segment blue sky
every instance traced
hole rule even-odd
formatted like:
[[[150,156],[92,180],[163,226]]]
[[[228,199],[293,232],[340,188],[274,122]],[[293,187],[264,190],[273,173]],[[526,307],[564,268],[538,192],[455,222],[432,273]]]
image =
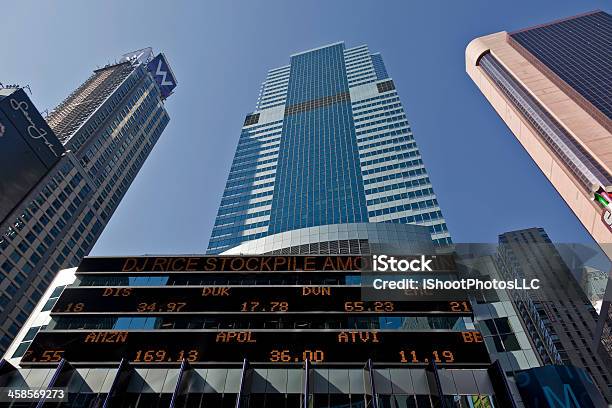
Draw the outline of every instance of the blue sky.
[[[390,75],[394,79],[455,242],[496,242],[499,232],[535,226],[544,227],[555,242],[591,242],[586,232],[465,73],[464,50],[470,39],[502,30],[510,31],[595,9],[605,9],[604,1],[487,1],[360,1],[176,1],[62,1],[36,2],[23,0],[4,4],[0,33],[3,37],[0,64],[0,82],[30,85],[36,105],[41,110],[55,106],[90,75],[92,70],[131,50],[151,46],[167,55],[179,82],[176,92],[165,104],[172,120],[93,250],[94,255],[173,253],[204,253],[245,114],[254,109],[259,87],[268,69],[287,64],[292,53],[342,40],[350,47],[367,43],[372,52],[381,52]]]

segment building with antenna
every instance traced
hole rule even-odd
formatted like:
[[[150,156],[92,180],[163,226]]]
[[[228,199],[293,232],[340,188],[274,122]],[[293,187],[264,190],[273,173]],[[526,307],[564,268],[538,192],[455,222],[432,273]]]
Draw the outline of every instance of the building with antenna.
[[[125,55],[116,63],[98,69],[45,118],[40,115],[23,90],[14,88],[0,90],[0,118],[5,134],[0,139],[0,168],[3,174],[0,187],[0,272],[3,278],[0,282],[0,353],[4,352],[56,274],[62,269],[77,266],[82,258],[89,253],[162,133],[170,118],[163,104],[176,86],[176,80],[163,53],[154,56],[150,48]]]

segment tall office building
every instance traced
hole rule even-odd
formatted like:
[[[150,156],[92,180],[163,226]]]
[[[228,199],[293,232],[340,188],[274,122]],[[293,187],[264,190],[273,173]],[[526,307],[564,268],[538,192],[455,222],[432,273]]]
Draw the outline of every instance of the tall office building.
[[[215,254],[232,249],[238,252],[274,251],[289,246],[296,253],[356,253],[350,247],[352,241],[359,251],[357,224],[387,223],[416,224],[428,227],[433,241],[439,244],[451,243],[445,222],[393,81],[388,74],[380,54],[371,54],[366,45],[348,49],[341,42],[329,45],[292,55],[288,65],[270,70],[262,86],[255,111],[246,116],[208,247],[208,253]],[[347,248],[335,240],[339,233],[345,232]],[[314,239],[297,239],[300,235]]]
[[[563,406],[602,407],[607,405],[601,391],[589,373],[591,369],[573,366],[569,360],[564,361],[556,347],[560,338],[557,333],[549,330],[551,319],[543,310],[541,297],[533,296],[535,290],[491,289],[473,292],[474,298],[472,304],[475,320],[482,333],[493,361],[497,360],[508,377],[508,384],[518,407],[554,407]],[[457,245],[456,249],[461,255],[457,258],[460,269],[459,277],[504,281],[539,276],[541,271],[530,270],[525,275],[520,267],[525,261],[524,253],[515,258],[507,243],[508,234],[504,234],[503,243],[497,247],[479,244]],[[537,264],[543,264],[549,260],[556,264],[558,255],[554,250],[539,251]],[[532,232],[526,229],[525,234]]]
[[[0,138],[2,161],[9,157],[20,165],[2,175],[6,195],[2,197],[0,232],[0,268],[3,278],[0,282],[0,353],[4,351],[54,277],[61,269],[76,266],[91,249],[169,121],[163,102],[177,85],[163,53],[153,57],[150,48],[132,54],[126,54],[120,61],[97,70],[63,102],[43,120],[22,90],[10,93],[0,101],[5,116],[0,117],[5,133],[22,128],[23,138],[12,137]],[[31,144],[33,140],[40,143],[25,150],[24,141]]]
[[[612,16],[604,11],[595,11],[511,33],[501,32],[474,39],[468,46],[466,52],[466,71],[594,239],[612,258],[612,209],[610,196],[612,185],[612,66],[610,61],[612,37]]]
[[[505,279],[539,279],[540,289],[528,292],[529,299],[514,298],[524,322],[535,321],[529,312],[533,309],[539,315],[539,319],[545,325],[535,325],[527,331],[543,359],[546,363],[571,365],[583,368],[588,371],[607,400],[612,404],[612,376],[610,356],[598,350],[598,346],[593,344],[596,330],[598,316],[594,308],[545,231],[541,227],[502,233],[499,238],[500,245],[498,258],[500,269]],[[557,350],[560,361],[555,356],[546,362],[546,354],[551,355],[551,350]],[[549,333],[547,337],[553,340],[552,346],[542,335],[543,330]],[[524,291],[515,291],[516,295],[525,296]]]

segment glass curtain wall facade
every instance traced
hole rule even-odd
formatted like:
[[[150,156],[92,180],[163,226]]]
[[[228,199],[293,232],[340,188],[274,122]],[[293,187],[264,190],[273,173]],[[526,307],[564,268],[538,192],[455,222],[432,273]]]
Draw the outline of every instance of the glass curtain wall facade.
[[[270,70],[262,86],[255,111],[246,117],[208,247],[208,254],[220,253],[247,241],[293,230],[331,224],[392,222],[427,226],[435,243],[446,244],[452,241],[392,79],[388,75],[381,54],[371,54],[366,45],[349,49],[341,42],[292,55],[289,65]]]
[[[320,225],[359,222],[367,221],[367,211],[362,179],[359,168],[358,153],[342,44],[332,46],[293,56],[277,164],[268,233],[273,234],[290,230]]]
[[[147,69],[146,61],[124,61],[97,70],[46,118],[48,124],[68,151],[8,217],[0,225],[0,271],[3,278],[0,282],[0,354],[5,351],[56,274],[62,269],[77,266],[81,260],[92,248],[169,121],[156,76]]]
[[[502,233],[499,237],[500,248],[497,259],[501,270],[506,279],[522,278],[529,279],[540,279],[541,290],[531,292],[529,305],[523,300],[515,300],[525,321],[531,319],[528,315],[530,307],[535,309],[544,324],[543,328],[548,332],[558,355],[553,361],[544,361],[549,363],[571,365],[586,369],[608,402],[612,403],[612,375],[609,356],[599,353],[597,349],[598,345],[592,343],[595,336],[598,315],[558,251],[542,227]],[[546,346],[547,341],[539,344],[535,341],[540,334],[533,331],[530,335],[544,358],[540,345],[552,350],[551,345]]]
[[[509,34],[511,43],[520,51],[532,61],[537,61],[538,65],[545,67],[545,72],[550,76],[556,76],[587,101],[609,120],[612,119],[612,101],[610,97],[612,93],[612,64],[609,58],[602,58],[602,54],[610,56],[612,35],[612,15],[602,11],[596,11],[555,22],[514,32]]]

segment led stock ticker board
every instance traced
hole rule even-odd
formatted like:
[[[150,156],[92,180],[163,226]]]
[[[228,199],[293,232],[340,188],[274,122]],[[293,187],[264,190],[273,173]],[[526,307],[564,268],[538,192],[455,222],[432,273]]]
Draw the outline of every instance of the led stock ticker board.
[[[407,331],[398,326],[396,330],[380,330],[373,325],[359,329],[345,328],[337,322],[338,315],[349,320],[363,316],[375,323],[381,318],[394,319],[401,325],[403,316],[432,316],[455,319],[473,314],[470,303],[460,296],[450,300],[437,300],[408,295],[401,299],[392,300],[364,297],[364,286],[317,284],[286,285],[265,283],[278,278],[292,280],[288,275],[310,276],[314,282],[342,282],[342,276],[372,274],[372,258],[359,255],[291,256],[189,256],[85,258],[75,273],[84,282],[107,282],[99,286],[71,286],[64,290],[51,312],[58,323],[80,318],[99,321],[104,324],[117,317],[154,316],[182,319],[241,319],[252,322],[258,319],[278,320],[298,318],[302,321],[330,322],[325,329],[243,329],[222,329],[92,330],[83,328],[44,330],[39,332],[22,358],[21,365],[52,365],[64,359],[70,363],[85,365],[89,363],[115,364],[123,359],[139,364],[217,363],[240,364],[245,358],[254,363],[285,364],[301,364],[306,360],[316,363],[362,364],[369,359],[377,363],[404,365],[425,365],[435,362],[442,365],[490,364],[489,356],[480,332],[443,330]],[[449,256],[430,256],[426,261],[435,272],[455,271],[454,259]],[[204,281],[228,281],[228,276],[235,276],[250,285],[189,284]],[[161,275],[159,286],[136,285]],[[403,257],[423,264],[424,256]]]
[[[331,286],[205,286],[199,287],[91,287],[67,288],[54,306],[52,313],[72,314],[91,313],[155,314],[228,313],[311,313],[322,312],[343,313],[402,314],[409,313],[470,315],[472,311],[468,301],[375,300],[363,300],[360,287]]]
[[[220,362],[241,363],[245,358],[251,362],[274,363],[301,363],[308,360],[314,363],[338,363],[361,362],[371,359],[375,362],[390,364],[426,365],[433,361],[440,365],[489,364],[490,360],[481,333],[476,331],[434,331],[426,332],[370,331],[294,331],[286,332],[253,330],[249,331],[192,331],[188,332],[126,331],[40,332],[22,359],[22,364],[55,364],[63,358],[72,363],[115,363],[125,358],[134,363],[178,363],[185,360],[191,363]]]
[[[301,255],[273,256],[177,256],[155,257],[91,257],[83,259],[76,273],[99,273],[103,272],[118,273],[152,273],[195,272],[247,272],[254,273],[277,272],[291,272],[295,271],[306,272],[355,271],[367,272],[372,270],[372,257],[356,255],[331,255],[327,256]],[[456,271],[456,265],[453,257],[449,255],[433,255],[428,257],[427,261],[431,271],[435,272]],[[404,260],[421,260],[424,255],[412,256],[399,257]]]

